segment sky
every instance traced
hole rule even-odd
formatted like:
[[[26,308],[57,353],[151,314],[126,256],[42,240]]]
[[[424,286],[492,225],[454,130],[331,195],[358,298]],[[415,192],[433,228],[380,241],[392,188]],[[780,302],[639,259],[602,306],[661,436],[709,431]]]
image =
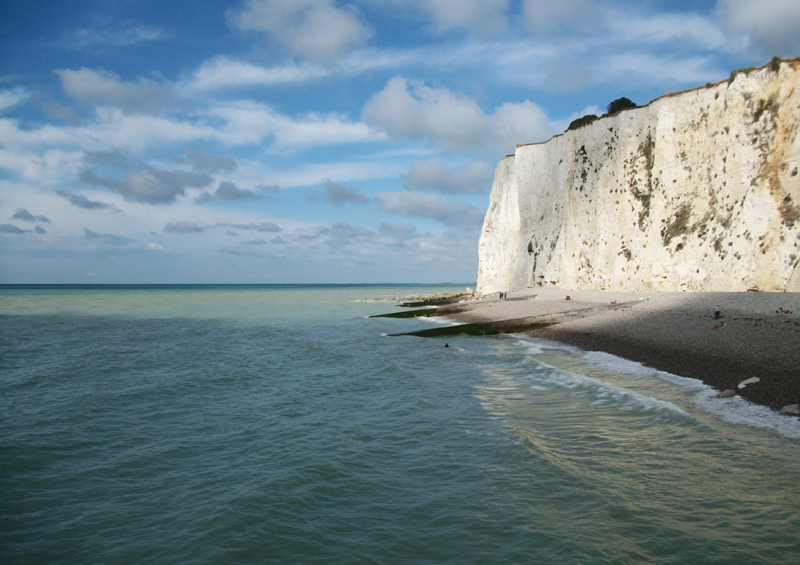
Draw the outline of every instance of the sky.
[[[519,144],[545,141],[585,114],[602,114],[610,101],[625,96],[641,106],[663,94],[725,79],[735,69],[766,63],[772,56],[800,56],[800,4],[795,0],[638,1],[618,0],[282,0],[180,1],[120,0],[0,0],[0,283],[380,283],[473,282],[477,279],[479,238],[496,164]]]

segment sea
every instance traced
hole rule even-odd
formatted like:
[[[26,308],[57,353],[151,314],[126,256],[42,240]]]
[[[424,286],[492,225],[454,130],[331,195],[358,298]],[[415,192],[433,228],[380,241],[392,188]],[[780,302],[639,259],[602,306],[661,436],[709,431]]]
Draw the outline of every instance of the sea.
[[[99,564],[157,563],[398,564],[793,563],[800,559],[800,421],[738,399],[720,399],[701,382],[660,372],[620,358],[521,336],[423,338],[391,335],[451,323],[446,320],[369,318],[397,310],[397,298],[464,290],[466,285],[173,286],[0,286],[0,563]]]

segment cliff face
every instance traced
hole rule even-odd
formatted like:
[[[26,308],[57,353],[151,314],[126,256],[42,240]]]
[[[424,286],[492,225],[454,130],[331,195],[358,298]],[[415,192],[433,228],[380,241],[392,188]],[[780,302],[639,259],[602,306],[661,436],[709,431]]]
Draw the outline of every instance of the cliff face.
[[[736,74],[732,80],[660,98],[645,107],[628,110],[550,139],[547,143],[517,146],[514,156],[505,157],[498,165],[479,246],[478,290],[482,293],[542,286],[638,291],[722,290],[800,291],[800,66],[800,59],[782,62],[777,72],[771,66]]]

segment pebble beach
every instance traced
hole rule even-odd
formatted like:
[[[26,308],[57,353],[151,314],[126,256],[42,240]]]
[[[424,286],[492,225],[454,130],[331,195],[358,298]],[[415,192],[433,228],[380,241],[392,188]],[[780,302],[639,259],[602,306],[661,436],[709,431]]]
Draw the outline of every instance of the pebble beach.
[[[695,293],[628,293],[593,290],[573,290],[548,287],[510,293],[501,301],[498,293],[465,301],[469,309],[447,316],[460,323],[491,323],[519,319],[558,320],[556,325],[524,332],[532,337],[562,342],[590,351],[602,351],[680,376],[698,379],[727,395],[737,394],[750,401],[792,414],[800,400],[800,293],[717,292]]]

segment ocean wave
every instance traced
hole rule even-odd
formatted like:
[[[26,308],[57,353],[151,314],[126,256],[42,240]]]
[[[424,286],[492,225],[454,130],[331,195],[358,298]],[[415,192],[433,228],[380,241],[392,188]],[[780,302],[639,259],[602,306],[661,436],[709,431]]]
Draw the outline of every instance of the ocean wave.
[[[652,377],[679,386],[684,393],[689,404],[728,423],[773,431],[786,439],[800,440],[800,419],[780,414],[765,406],[758,405],[738,396],[726,400],[717,397],[719,391],[697,379],[684,377],[652,368],[637,362],[622,358],[608,353],[595,351],[587,352],[576,347],[533,338],[519,337],[519,342],[525,349],[525,353],[534,356],[540,355],[547,350],[562,350],[569,356],[578,358],[594,368],[609,373],[610,380],[619,375],[627,377]],[[641,405],[664,408],[671,407],[682,414],[689,415],[689,413],[670,402],[660,400],[608,383],[612,389],[625,390],[635,398]],[[576,387],[582,383],[591,386],[593,381],[606,382],[601,380],[562,370],[561,382],[563,386]],[[624,393],[614,392],[609,398],[623,398]]]

